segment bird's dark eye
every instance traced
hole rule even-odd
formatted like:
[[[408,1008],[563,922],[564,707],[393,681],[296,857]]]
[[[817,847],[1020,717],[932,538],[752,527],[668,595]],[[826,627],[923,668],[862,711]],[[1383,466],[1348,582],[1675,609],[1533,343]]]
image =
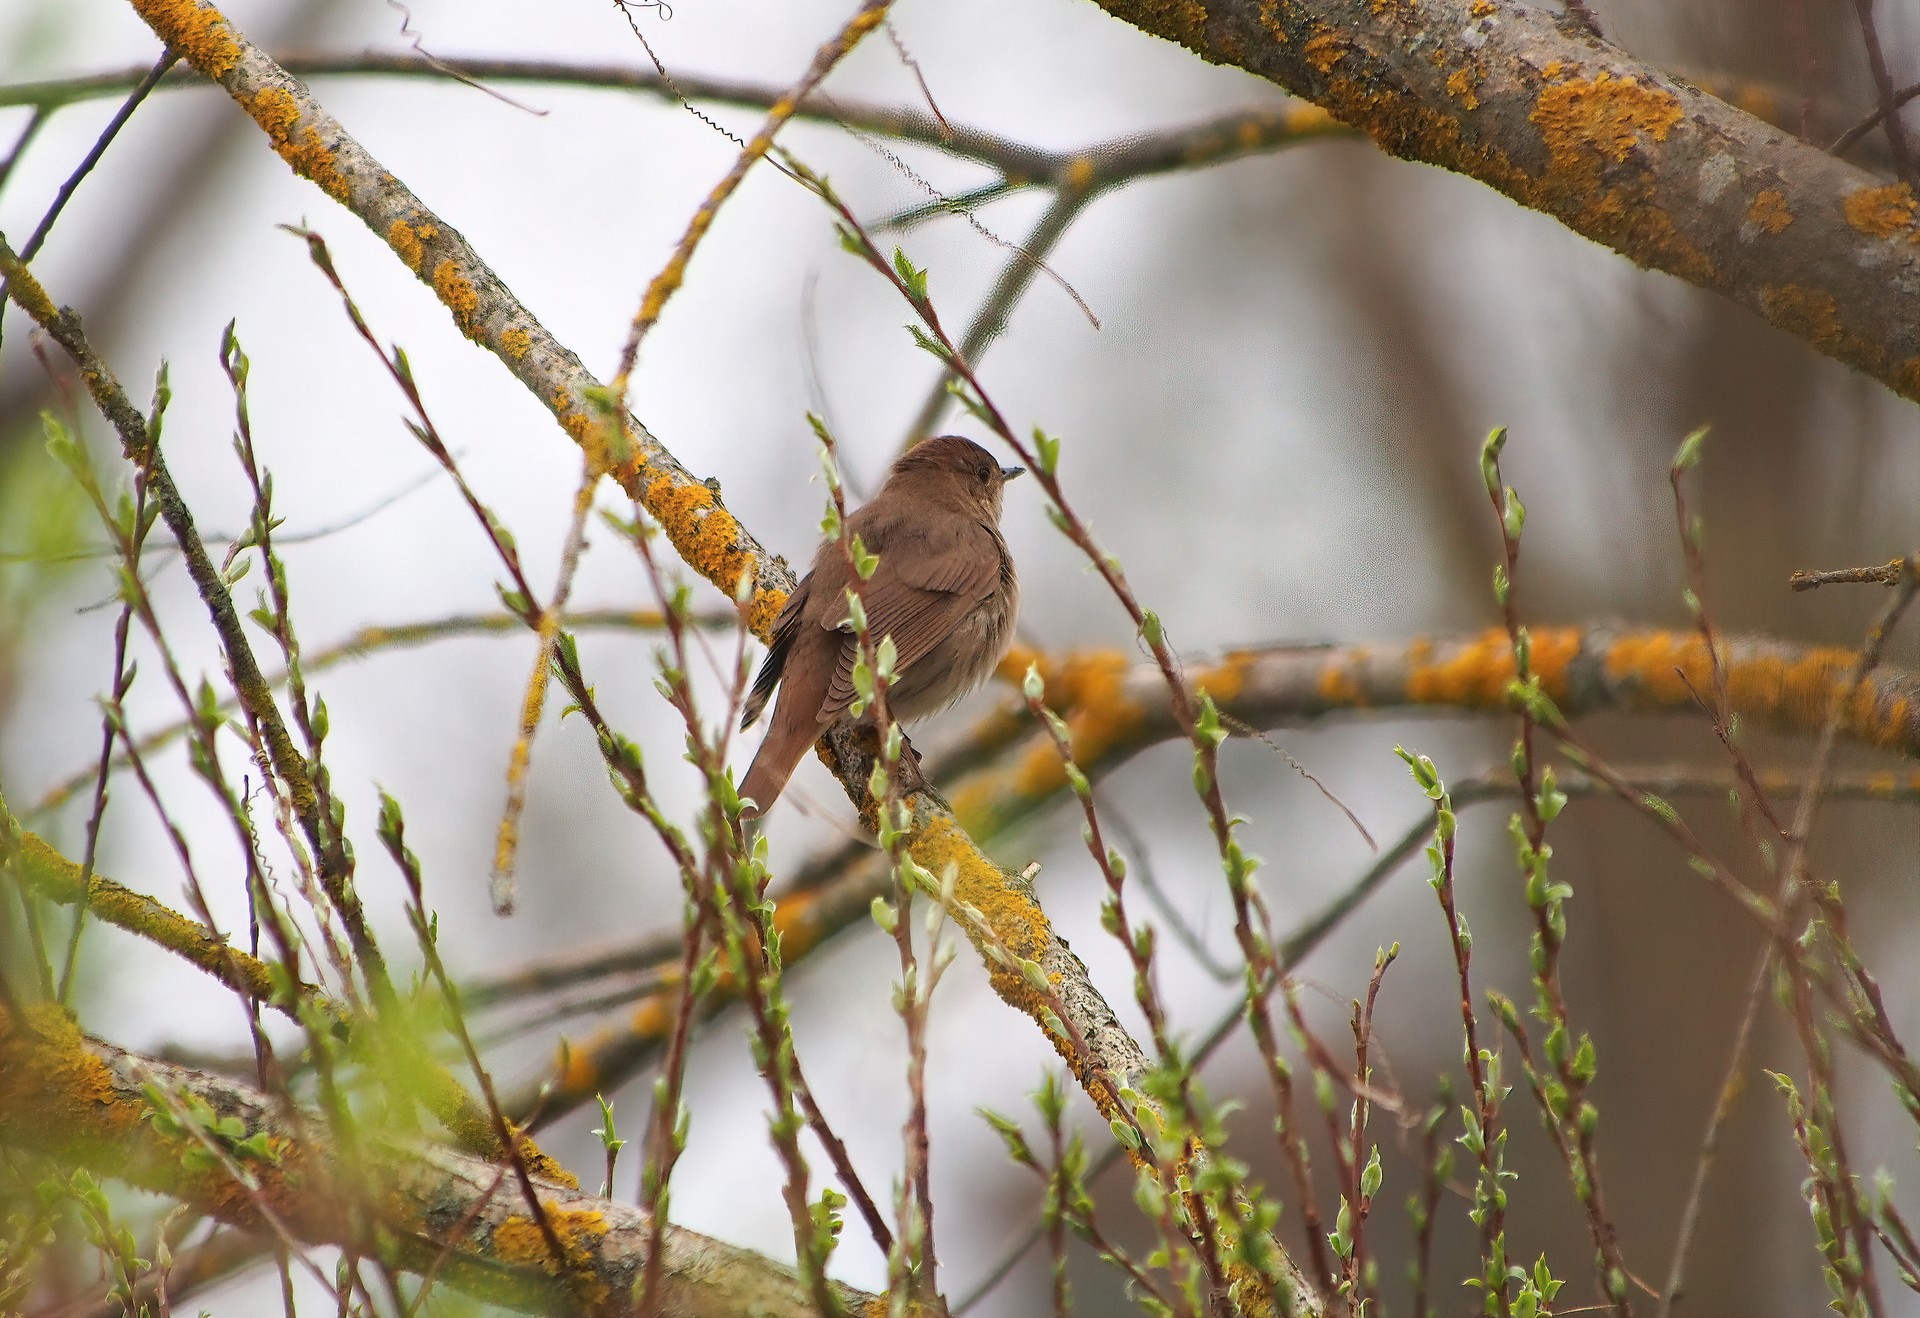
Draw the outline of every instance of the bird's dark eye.
[[[984,484],[990,482],[994,474],[994,468],[987,466],[982,466],[977,471],[977,478]]]

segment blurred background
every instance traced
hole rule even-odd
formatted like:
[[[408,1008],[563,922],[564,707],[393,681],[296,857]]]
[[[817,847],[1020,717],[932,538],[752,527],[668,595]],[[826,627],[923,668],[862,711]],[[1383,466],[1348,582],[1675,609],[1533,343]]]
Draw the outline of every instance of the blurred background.
[[[1920,474],[1912,407],[1727,303],[1629,263],[1471,181],[1334,138],[1119,188],[1086,208],[1047,259],[1099,319],[1042,276],[981,365],[1007,417],[1063,437],[1063,483],[1185,655],[1268,641],[1363,643],[1487,627],[1498,542],[1475,462],[1489,427],[1511,427],[1505,470],[1529,507],[1520,601],[1531,622],[1688,625],[1666,465],[1689,429],[1713,426],[1701,477],[1712,610],[1726,631],[1854,645],[1881,597],[1865,588],[1789,594],[1789,570],[1884,561],[1912,547]],[[205,88],[156,92],[81,185],[35,266],[56,299],[74,305],[136,399],[169,363],[168,458],[210,540],[242,531],[249,508],[217,346],[229,320],[251,358],[255,443],[276,484],[302,641],[497,608],[492,554],[450,485],[403,427],[404,403],[285,224],[316,229],[379,339],[404,345],[437,426],[545,589],[554,580],[580,459],[548,415],[353,218],[285,167],[224,95]],[[585,727],[549,716],[535,749],[515,917],[491,915],[486,880],[532,639],[513,632],[380,652],[315,679],[332,713],[331,759],[376,925],[406,944],[398,881],[371,841],[378,787],[401,799],[454,973],[497,971],[678,926],[678,881],[648,828],[619,804]],[[856,489],[873,489],[934,381],[893,292],[839,249],[826,211],[765,167],[726,209],[640,359],[633,410],[771,548],[803,563],[825,499],[806,411],[828,414]],[[492,94],[442,78],[320,77],[315,93],[361,142],[465,236],[556,336],[609,378],[641,291],[737,148],[680,106],[615,90],[513,83]],[[1598,1043],[1602,1170],[1628,1262],[1658,1286],[1741,1008],[1758,933],[1626,807],[1577,801],[1554,827],[1556,874],[1575,886],[1565,972],[1574,1018]],[[96,756],[115,609],[99,530],[42,443],[39,410],[62,405],[22,315],[0,323],[0,790],[19,814]],[[893,23],[947,119],[1061,151],[1286,101],[1278,89],[1145,36],[1085,3],[902,4]],[[929,1085],[942,1286],[964,1297],[1033,1222],[1041,1194],[974,1109],[1031,1117],[1027,1096],[1057,1059],[963,951],[933,1003]],[[1804,1072],[1788,1023],[1765,1008],[1746,1093],[1707,1193],[1685,1314],[1800,1314],[1826,1303],[1790,1126],[1760,1068]],[[621,13],[603,2],[528,6],[493,0],[235,0],[232,20],[275,53],[379,50],[650,66]],[[1602,3],[1608,38],[1664,68],[1762,82],[1844,124],[1873,103],[1851,8],[1782,0]],[[1301,969],[1309,1018],[1336,1043],[1380,946],[1401,943],[1376,1018],[1388,1076],[1416,1114],[1461,1055],[1443,923],[1417,862],[1362,908]],[[810,1080],[877,1194],[897,1176],[905,1049],[889,1000],[896,950],[865,922],[794,970],[797,1040]],[[676,1222],[785,1259],[793,1249],[740,1016],[729,1012],[701,1031],[690,1068],[691,1144],[673,1185]],[[1339,813],[1265,746],[1230,742],[1224,778],[1282,933],[1353,882],[1372,855]],[[1505,762],[1507,721],[1387,715],[1282,730],[1278,739],[1385,840],[1427,815],[1392,747],[1423,749],[1453,779]],[[1920,1027],[1914,807],[1830,803],[1814,864],[1844,885],[1861,951],[1882,978],[1896,1026]],[[232,998],[155,948],[95,926],[83,965],[82,1022],[132,1049],[230,1053],[247,1038]],[[1213,955],[1232,961],[1232,913],[1181,746],[1161,747],[1105,781],[1101,801]],[[849,7],[689,0],[634,17],[669,70],[785,87]],[[1132,643],[1126,618],[1026,485],[1011,488],[1005,528],[1024,580],[1023,640],[1043,650]],[[119,0],[0,0],[0,83],[149,67],[158,43]],[[841,128],[797,121],[781,139],[873,221],[992,180],[980,165],[890,142],[913,173]],[[1480,983],[1528,1002],[1527,914],[1499,803],[1465,813],[1458,875]],[[1102,886],[1066,804],[993,846],[1009,867],[1037,860],[1046,909],[1133,1025],[1126,959],[1097,926]],[[610,717],[646,750],[662,800],[686,814],[697,797],[676,719],[652,689],[652,636],[585,634],[582,661]],[[1514,1254],[1549,1253],[1576,1306],[1589,1294],[1591,1242],[1523,1089],[1511,1100]],[[19,154],[0,194],[0,229],[18,244],[114,113],[120,92],[61,108]],[[951,216],[903,237],[951,324],[966,324],[1009,253]],[[176,745],[155,766],[226,928],[245,923],[233,841]],[[1856,1166],[1916,1182],[1912,1131],[1880,1074],[1842,1051],[1842,1099]],[[153,812],[128,781],[106,817],[99,872],[178,904],[182,878]],[[835,782],[810,763],[771,821],[777,873],[836,843],[855,823]],[[1609,718],[1589,730],[1621,765],[1721,765],[1706,721]],[[1245,1097],[1232,1152],[1279,1185],[1260,1059],[1241,1037],[1205,1073],[1214,1095]],[[1163,939],[1164,990],[1178,1029],[1198,1034],[1239,997],[1189,951]],[[631,548],[598,530],[573,592],[577,607],[642,607],[654,601]],[[1412,1172],[1381,1122],[1388,1181],[1371,1228],[1388,1300],[1400,1308]],[[221,675],[204,612],[175,560],[151,584],[185,673]],[[828,83],[848,99],[924,108],[913,70],[877,36]],[[1440,1312],[1472,1312],[1473,1229],[1456,1201],[1438,1229]],[[1047,1306],[1046,1256],[1036,1251],[971,1312],[1025,1316]],[[584,1019],[503,1041],[489,1056],[503,1077],[532,1076]],[[586,1110],[546,1134],[548,1149],[592,1181],[602,1157]],[[279,1304],[271,1269],[195,1298],[217,1316]],[[1048,199],[1023,192],[977,212],[1000,240],[1022,243]],[[1074,1247],[1082,1312],[1120,1311],[1120,1277]],[[883,1287],[884,1261],[851,1223],[835,1269],[855,1286]],[[1684,806],[1704,837],[1755,870],[1723,803]],[[128,698],[136,728],[178,717],[156,670]],[[77,857],[86,794],[31,824]],[[1119,1171],[1098,1182],[1116,1236],[1143,1242]],[[994,686],[920,735],[932,747],[1011,694]],[[1880,14],[1899,82],[1916,11],[1902,2]],[[646,1077],[609,1095],[626,1134],[644,1129]],[[1791,769],[1809,746],[1758,735],[1757,762]],[[113,436],[89,413],[85,431],[104,469],[118,471]],[[1106,1123],[1075,1093],[1071,1116],[1102,1148]],[[34,112],[0,107],[0,153]],[[703,106],[744,137],[757,112]],[[1920,1313],[1912,1292],[1886,1284],[1892,1312]],[[629,1156],[615,1193],[632,1197],[640,1159]]]

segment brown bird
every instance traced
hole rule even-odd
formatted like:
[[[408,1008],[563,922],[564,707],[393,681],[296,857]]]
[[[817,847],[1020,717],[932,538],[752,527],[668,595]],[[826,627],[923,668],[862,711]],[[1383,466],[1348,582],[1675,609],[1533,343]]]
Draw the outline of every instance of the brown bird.
[[[992,672],[1011,644],[1018,607],[1018,578],[999,528],[1004,484],[1025,470],[1001,465],[981,446],[958,436],[942,436],[921,441],[895,461],[879,494],[847,519],[848,536],[857,535],[879,564],[860,592],[874,645],[890,634],[898,651],[886,699],[893,718],[904,723],[937,711],[969,692]],[[767,734],[739,788],[758,808],[742,810],[745,818],[770,809],[802,758],[832,724],[847,718],[856,694],[852,677],[860,646],[848,620],[846,589],[852,576],[839,540],[827,540],[775,623],[771,643],[744,707],[742,729],[754,724],[778,685],[779,696]]]

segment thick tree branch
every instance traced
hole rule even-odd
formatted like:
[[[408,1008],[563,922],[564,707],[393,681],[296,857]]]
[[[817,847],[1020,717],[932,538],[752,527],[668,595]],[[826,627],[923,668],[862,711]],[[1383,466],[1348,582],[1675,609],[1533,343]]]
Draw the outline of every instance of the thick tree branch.
[[[1562,21],[1552,6],[1494,0],[1098,0],[1110,13],[1218,63],[1237,65],[1320,105],[1393,154],[1465,173],[1637,262],[1727,296],[1911,399],[1920,399],[1920,323],[1912,300],[1920,285],[1920,208],[1906,184],[1887,184]]]
[[[505,1168],[444,1150],[391,1142],[363,1168],[379,1181],[367,1198],[381,1206],[381,1242],[353,1239],[343,1198],[333,1192],[340,1169],[316,1113],[295,1121],[271,1098],[238,1082],[163,1063],[84,1036],[60,1010],[49,1005],[17,1018],[0,1011],[0,1144],[48,1155],[174,1198],[229,1225],[260,1230],[270,1222],[301,1244],[376,1248],[399,1268],[436,1275],[492,1302],[538,1313],[629,1313],[633,1288],[644,1269],[652,1225],[640,1210],[551,1182],[536,1183],[542,1207],[565,1243],[568,1267],[558,1267]],[[664,1288],[658,1313],[683,1318],[724,1314],[812,1316],[812,1298],[791,1269],[744,1250],[668,1225],[662,1239]],[[849,1314],[886,1314],[887,1300],[835,1284],[837,1295]],[[196,1123],[194,1112],[208,1113],[221,1124]]]

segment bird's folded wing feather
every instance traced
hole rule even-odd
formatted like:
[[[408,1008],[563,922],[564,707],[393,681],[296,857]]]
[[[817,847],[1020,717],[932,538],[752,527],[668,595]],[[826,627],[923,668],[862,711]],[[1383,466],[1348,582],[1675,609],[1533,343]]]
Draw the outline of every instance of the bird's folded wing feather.
[[[878,567],[862,592],[869,632],[875,639],[891,635],[896,649],[895,674],[903,673],[924,657],[992,594],[1001,573],[1001,553],[991,530],[975,523],[963,532],[964,540],[950,552],[937,555],[899,555],[893,561],[882,551]],[[849,630],[840,651],[838,665],[819,715],[823,722],[841,717],[856,698],[852,674],[858,657],[858,642]]]
[[[791,594],[774,624],[768,650],[743,707],[741,730],[750,727],[759,718],[783,675],[786,660],[806,608],[814,575],[810,573]]]

